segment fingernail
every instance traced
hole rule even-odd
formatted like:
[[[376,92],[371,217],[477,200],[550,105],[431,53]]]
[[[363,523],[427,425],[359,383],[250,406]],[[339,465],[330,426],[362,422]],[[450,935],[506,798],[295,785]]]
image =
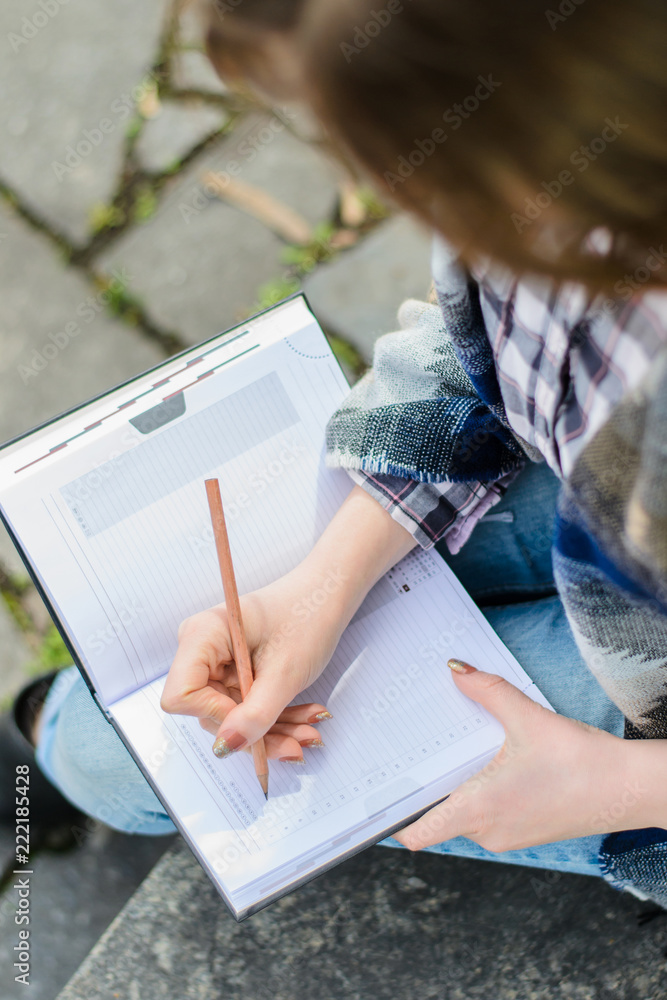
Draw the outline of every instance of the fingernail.
[[[309,724],[311,724],[333,718],[332,714],[325,710],[314,715],[307,720]]]
[[[280,757],[279,760],[280,762],[284,762],[304,765],[305,761],[303,757],[292,757],[288,756],[286,757]]]
[[[225,758],[241,748],[247,743],[246,739],[240,734],[236,732],[231,732],[224,736],[219,736],[214,743],[212,748],[214,755],[220,758]]]
[[[475,672],[476,668],[462,660],[452,658],[447,661],[451,670],[458,673],[468,673]]]
[[[305,741],[299,741],[300,745],[305,748],[313,748],[324,747],[323,741],[319,739],[313,739]]]

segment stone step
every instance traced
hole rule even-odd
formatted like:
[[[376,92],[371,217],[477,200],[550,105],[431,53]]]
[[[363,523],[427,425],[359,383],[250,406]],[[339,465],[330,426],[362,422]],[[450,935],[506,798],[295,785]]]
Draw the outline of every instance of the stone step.
[[[600,879],[508,865],[374,846],[239,924],[233,918],[183,841],[178,840],[159,862],[63,990],[57,1000],[244,1000],[306,1000],[316,994],[330,1000],[412,1000],[416,997],[443,1000],[551,1000],[555,995],[590,1000],[626,1000],[662,996],[667,979],[661,952],[664,934],[657,920],[640,930],[634,918],[643,905],[631,896],[616,893]]]
[[[14,947],[18,944],[18,926],[13,922],[19,893],[15,883],[18,876],[11,879],[0,896],[0,995],[3,1000],[15,1000],[27,996],[32,1000],[51,1000],[66,983],[174,838],[129,836],[97,823],[90,832],[84,831],[77,846],[66,851],[42,850],[31,857],[30,894],[30,963],[29,988],[16,980]],[[13,857],[13,832],[2,827],[0,839],[0,858],[4,864]]]

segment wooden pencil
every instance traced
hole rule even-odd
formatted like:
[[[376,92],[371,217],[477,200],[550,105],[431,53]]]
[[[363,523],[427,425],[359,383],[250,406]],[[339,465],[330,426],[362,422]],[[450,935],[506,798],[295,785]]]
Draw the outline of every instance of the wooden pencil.
[[[207,479],[205,483],[216,547],[221,574],[234,656],[239,679],[242,698],[245,699],[248,695],[254,679],[252,665],[245,634],[223,507],[218,479]],[[256,773],[265,796],[268,801],[268,764],[264,740],[263,736],[251,746]]]

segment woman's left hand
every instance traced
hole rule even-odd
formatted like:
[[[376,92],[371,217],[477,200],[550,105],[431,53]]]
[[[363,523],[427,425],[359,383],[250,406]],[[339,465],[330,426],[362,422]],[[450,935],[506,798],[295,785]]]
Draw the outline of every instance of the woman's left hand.
[[[452,673],[460,691],[490,711],[503,725],[507,739],[495,758],[482,770],[419,819],[392,836],[408,849],[417,850],[461,835],[496,853],[567,839],[643,826],[635,822],[645,789],[630,768],[626,741],[579,721],[555,714],[531,700],[505,679],[470,667],[468,673]]]

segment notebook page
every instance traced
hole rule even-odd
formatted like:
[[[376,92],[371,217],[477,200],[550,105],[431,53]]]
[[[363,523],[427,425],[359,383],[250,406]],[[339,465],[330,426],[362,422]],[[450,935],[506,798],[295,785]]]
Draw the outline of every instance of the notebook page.
[[[193,381],[205,377],[212,368],[227,367],[274,342],[292,334],[314,321],[303,297],[295,297],[233,329],[225,332],[164,362],[156,368],[51,421],[0,450],[0,491],[4,490],[32,475],[36,464],[49,468],[62,459],[62,450],[65,446],[69,454],[79,447],[104,438],[109,429],[126,428],[129,417],[162,401],[164,397],[191,385]]]
[[[458,691],[445,664],[448,656],[457,655],[502,674],[536,700],[547,705],[437,553],[412,552],[374,588],[349,626],[324,673],[297,701],[312,700],[326,704],[334,717],[320,726],[325,748],[305,750],[305,767],[270,761],[270,799],[266,803],[247,753],[219,761],[211,752],[212,738],[190,717],[166,717],[159,707],[163,678],[113,705],[113,716],[187,832],[194,847],[231,905],[241,911],[306,879],[308,875],[409,815],[442,797],[485,764],[504,742],[501,724]]]
[[[319,328],[312,321],[303,329],[184,391],[184,413],[177,419],[144,437],[128,424],[110,431],[104,438],[65,454],[50,468],[33,473],[28,482],[2,494],[3,509],[38,567],[44,585],[73,639],[105,705],[165,672],[174,657],[178,624],[185,618],[223,600],[203,479],[219,476],[241,592],[253,590],[284,574],[306,555],[352,486],[348,476],[324,468],[322,429],[348,388]]]

